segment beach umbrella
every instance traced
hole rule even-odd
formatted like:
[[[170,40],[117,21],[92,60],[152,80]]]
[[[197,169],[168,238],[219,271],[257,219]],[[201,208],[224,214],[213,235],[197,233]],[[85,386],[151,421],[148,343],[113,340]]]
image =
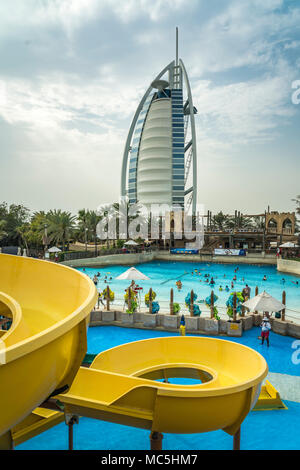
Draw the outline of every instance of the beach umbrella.
[[[132,267],[117,277],[115,278],[118,280],[149,280],[150,278],[145,275],[141,272],[136,269],[137,268]]]
[[[285,243],[281,245],[280,244],[280,248],[295,248],[300,246],[292,242],[287,242]]]
[[[242,304],[245,308],[246,307],[252,311],[269,312],[277,312],[282,310],[286,308],[286,306],[270,295],[265,291],[260,294],[248,300]]]
[[[130,240],[126,242],[125,241],[124,245],[132,246],[136,246],[139,244],[135,242],[136,241]]]
[[[47,250],[49,253],[56,253],[61,252],[61,250],[55,246],[50,248]]]

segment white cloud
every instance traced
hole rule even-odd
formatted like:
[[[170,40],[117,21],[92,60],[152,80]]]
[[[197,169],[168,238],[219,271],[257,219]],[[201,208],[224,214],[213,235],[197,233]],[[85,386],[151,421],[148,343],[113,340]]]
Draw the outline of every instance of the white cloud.
[[[174,57],[175,25],[180,27],[180,51],[191,79],[194,102],[198,109],[197,124],[199,159],[208,172],[223,166],[234,171],[235,159],[243,160],[244,152],[257,143],[264,143],[270,152],[273,140],[285,132],[284,127],[292,118],[297,109],[291,106],[291,82],[299,77],[295,73],[297,64],[289,64],[285,55],[290,50],[296,50],[300,42],[295,33],[300,22],[300,9],[292,8],[280,12],[284,0],[215,1],[177,0],[85,0],[14,0],[0,3],[0,34],[4,59],[0,73],[0,116],[6,122],[13,138],[1,150],[5,160],[14,149],[15,141],[20,141],[14,157],[29,169],[32,177],[50,188],[54,177],[47,182],[49,167],[56,166],[63,181],[57,191],[79,186],[84,179],[84,194],[88,202],[89,192],[95,204],[99,204],[97,182],[101,179],[101,190],[105,191],[105,200],[118,196],[121,161],[127,132],[138,102],[151,80]],[[74,207],[80,206],[81,196],[77,191],[69,196]],[[21,50],[20,43],[31,42],[31,46]],[[22,192],[22,174],[18,186]],[[222,174],[217,179],[221,185]]]

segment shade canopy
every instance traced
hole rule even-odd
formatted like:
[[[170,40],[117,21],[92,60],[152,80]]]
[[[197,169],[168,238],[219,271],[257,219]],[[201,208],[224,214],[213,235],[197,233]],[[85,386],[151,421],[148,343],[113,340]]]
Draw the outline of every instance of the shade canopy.
[[[150,278],[145,275],[141,272],[136,269],[137,268],[132,267],[117,277],[115,278],[118,280],[149,280]]]
[[[55,246],[50,248],[47,250],[47,251],[51,253],[54,253],[61,252],[61,250]]]
[[[125,241],[124,245],[130,245],[135,246],[139,244],[135,242],[136,241],[130,240],[126,242]]]
[[[292,242],[287,242],[279,246],[282,248],[294,248],[300,246]]]
[[[264,290],[264,292],[248,300],[242,304],[245,307],[253,311],[268,312],[275,312],[280,311],[286,308],[286,306],[270,295],[266,292]]]

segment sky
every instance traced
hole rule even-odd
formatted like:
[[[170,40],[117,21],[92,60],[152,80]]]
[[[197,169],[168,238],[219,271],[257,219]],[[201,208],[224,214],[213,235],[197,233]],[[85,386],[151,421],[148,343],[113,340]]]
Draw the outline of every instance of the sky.
[[[128,131],[137,105],[152,80],[175,57],[175,27],[179,27],[179,55],[184,61],[191,84],[194,103],[198,110],[196,118],[198,162],[198,203],[214,212],[234,213],[235,208],[243,213],[261,214],[269,205],[271,210],[294,211],[295,205],[291,200],[300,193],[300,103],[292,98],[296,85],[300,87],[300,1],[294,0],[162,0],[1,0],[0,8],[0,202],[23,204],[33,211],[59,208],[75,213],[81,208],[96,209],[100,204],[119,201],[122,157]]]

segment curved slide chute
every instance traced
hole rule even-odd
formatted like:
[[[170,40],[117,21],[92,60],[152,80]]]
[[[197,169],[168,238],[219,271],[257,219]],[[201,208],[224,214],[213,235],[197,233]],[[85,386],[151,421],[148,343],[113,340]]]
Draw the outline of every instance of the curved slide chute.
[[[9,330],[5,332],[1,331],[0,348],[0,436],[14,427],[50,396],[70,387],[87,351],[86,332],[90,313],[96,302],[97,292],[93,283],[87,276],[77,271],[55,263],[24,257],[0,254],[0,314],[12,318],[12,324]]]
[[[177,336],[138,341],[122,345],[100,353],[94,360],[89,368],[80,368],[69,391],[58,396],[64,403],[66,413],[110,421],[160,432],[175,433],[198,433],[222,429],[231,435],[235,434],[248,413],[254,406],[258,398],[262,382],[269,370],[263,357],[255,351],[247,347],[231,341],[204,337],[188,336],[183,337]],[[168,383],[169,379],[175,377],[197,379],[196,385],[179,385]]]

